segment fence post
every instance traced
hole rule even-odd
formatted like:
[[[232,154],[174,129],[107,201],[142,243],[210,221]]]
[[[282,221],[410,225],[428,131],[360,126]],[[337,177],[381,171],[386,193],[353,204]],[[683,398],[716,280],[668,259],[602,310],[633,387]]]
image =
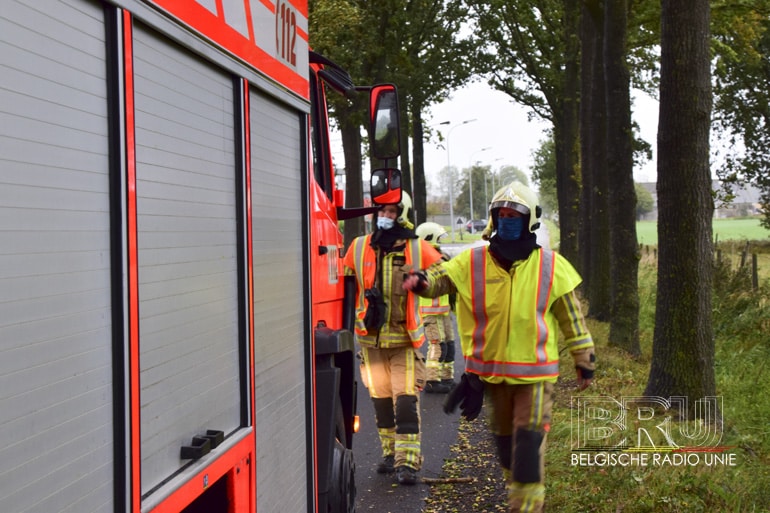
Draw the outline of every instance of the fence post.
[[[741,254],[741,259],[740,268],[743,268],[745,264],[746,266],[746,261],[748,256],[749,244],[748,240],[744,249]]]
[[[757,291],[758,287],[758,258],[756,253],[752,253],[752,282],[753,290]]]

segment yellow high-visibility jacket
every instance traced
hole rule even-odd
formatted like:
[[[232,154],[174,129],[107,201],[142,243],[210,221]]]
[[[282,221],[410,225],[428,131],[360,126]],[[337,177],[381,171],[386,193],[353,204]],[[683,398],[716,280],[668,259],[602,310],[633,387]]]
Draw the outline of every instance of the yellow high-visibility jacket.
[[[423,316],[428,315],[433,315],[442,316],[449,315],[450,311],[449,295],[443,295],[437,298],[425,298],[421,297],[419,298],[420,312]]]
[[[555,382],[559,372],[558,338],[560,325],[565,334],[566,343],[573,354],[594,346],[591,335],[585,328],[583,318],[572,292],[581,282],[581,278],[569,262],[557,253],[541,248],[532,252],[527,259],[517,262],[507,271],[498,265],[484,245],[463,252],[441,265],[440,270],[428,272],[429,288],[420,295],[433,296],[455,289],[457,293],[456,313],[467,371],[478,374],[487,382],[516,384],[542,381]],[[558,300],[561,313],[560,320],[551,308]]]

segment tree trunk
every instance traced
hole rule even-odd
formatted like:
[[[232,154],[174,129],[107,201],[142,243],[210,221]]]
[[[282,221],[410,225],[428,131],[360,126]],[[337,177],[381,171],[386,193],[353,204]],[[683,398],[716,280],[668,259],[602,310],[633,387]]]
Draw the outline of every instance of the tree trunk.
[[[633,177],[633,136],[631,122],[630,76],[626,61],[627,34],[627,0],[605,0],[604,48],[607,120],[607,174],[610,193],[609,200],[611,228],[611,273],[612,309],[609,341],[611,345],[619,347],[634,356],[640,355],[639,332],[638,264],[639,260],[636,232],[636,196]]]
[[[607,203],[608,195],[606,160],[606,116],[603,47],[603,6],[600,0],[584,3],[581,19],[582,62],[581,71],[581,167],[583,182],[581,210],[582,216],[580,249],[584,282],[583,290],[588,301],[587,316],[602,321],[609,321],[611,312],[610,247],[610,221]]]
[[[341,113],[338,117],[345,161],[346,184],[345,193],[345,207],[359,207],[363,205],[362,164],[361,151],[362,143],[360,129],[355,117]],[[354,238],[365,233],[365,221],[363,216],[345,220],[344,229],[344,248],[348,247]]]
[[[414,194],[413,201],[415,213],[415,226],[418,226],[426,221],[427,217],[427,210],[426,199],[427,195],[424,165],[423,134],[422,106],[414,104],[411,108],[412,145],[413,185]]]
[[[576,264],[576,268],[583,277],[583,290],[586,297],[591,300],[590,287],[594,280],[593,276],[595,267],[592,263],[594,251],[591,241],[591,233],[593,217],[593,186],[596,169],[591,159],[591,153],[594,143],[592,131],[591,115],[593,108],[593,100],[591,94],[594,81],[593,69],[594,55],[594,47],[593,43],[596,32],[595,24],[590,9],[595,2],[584,1],[582,6],[580,20],[580,37],[581,49],[580,82],[579,129],[580,139],[580,161],[582,182],[581,197],[581,222],[579,236],[581,243],[579,249],[580,259]]]
[[[564,0],[564,33],[567,40],[565,56],[565,68],[561,83],[560,104],[554,110],[554,138],[556,161],[557,198],[559,203],[560,253],[572,262],[579,263],[578,238],[580,223],[579,211],[580,199],[579,136],[578,127],[579,68],[578,64],[579,46],[578,35],[579,8],[576,0]]]
[[[710,14],[708,0],[661,0],[661,67],[657,181],[659,208],[658,230],[659,256],[656,319],[650,375],[645,394],[660,397],[683,396],[687,398],[691,414],[695,400],[715,394],[714,347],[711,313],[712,267],[712,225],[713,207],[709,161],[709,137],[711,101],[709,30]]]
[[[400,168],[402,172],[402,186],[404,191],[408,192],[414,201],[413,187],[411,166],[409,152],[410,123],[409,122],[409,109],[404,98],[404,93],[402,90],[399,94],[400,122],[401,126],[399,131],[400,137]],[[396,165],[398,164],[392,163],[388,165]],[[413,211],[411,214],[413,222]]]

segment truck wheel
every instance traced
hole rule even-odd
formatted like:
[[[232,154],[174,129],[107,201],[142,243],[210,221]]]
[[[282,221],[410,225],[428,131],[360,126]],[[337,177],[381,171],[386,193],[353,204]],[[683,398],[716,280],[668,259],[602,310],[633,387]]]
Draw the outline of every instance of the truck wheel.
[[[347,448],[344,420],[341,405],[338,400],[337,408],[336,435],[332,467],[332,481],[334,488],[332,492],[328,506],[328,513],[356,513],[355,463],[352,450]]]

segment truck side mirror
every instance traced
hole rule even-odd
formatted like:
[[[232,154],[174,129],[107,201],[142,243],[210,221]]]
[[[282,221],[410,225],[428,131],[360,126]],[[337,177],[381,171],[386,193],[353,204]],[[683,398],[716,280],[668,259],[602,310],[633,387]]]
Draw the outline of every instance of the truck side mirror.
[[[399,169],[391,168],[382,168],[373,170],[370,181],[370,191],[372,202],[379,205],[384,204],[395,204],[401,202],[401,173]]]
[[[375,159],[384,160],[396,158],[400,155],[400,132],[398,96],[395,86],[391,84],[383,84],[372,87],[370,95],[370,131],[372,154]]]

